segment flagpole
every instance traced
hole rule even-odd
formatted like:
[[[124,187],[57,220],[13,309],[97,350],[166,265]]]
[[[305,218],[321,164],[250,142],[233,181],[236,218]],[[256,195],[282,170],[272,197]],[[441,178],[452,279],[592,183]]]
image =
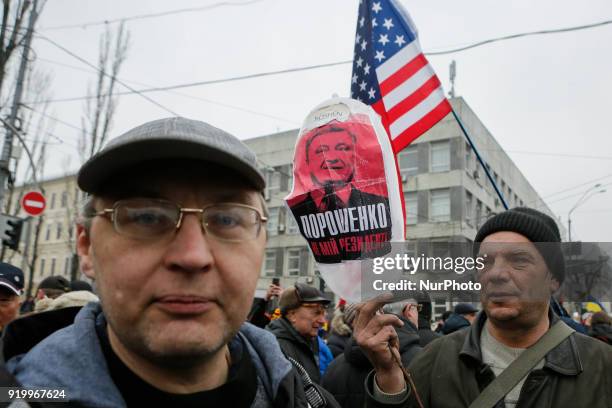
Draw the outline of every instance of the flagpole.
[[[508,205],[497,185],[494,180],[472,140],[459,117],[453,108],[451,110],[465,137],[475,154],[489,180],[493,186],[497,194],[503,205],[505,210],[508,210]]]

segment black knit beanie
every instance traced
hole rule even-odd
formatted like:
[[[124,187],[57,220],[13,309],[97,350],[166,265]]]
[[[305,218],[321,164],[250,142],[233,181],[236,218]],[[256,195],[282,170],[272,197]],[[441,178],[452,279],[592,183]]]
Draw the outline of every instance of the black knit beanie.
[[[565,266],[564,259],[560,244],[561,240],[560,233],[557,224],[553,218],[539,211],[530,208],[522,207],[518,207],[503,212],[494,216],[486,221],[479,230],[474,241],[473,252],[475,257],[478,252],[481,242],[488,236],[496,232],[505,231],[509,231],[518,233],[524,236],[534,243],[544,259],[553,276],[559,283],[563,282],[565,275]],[[554,243],[552,244],[546,244],[538,245],[538,243]]]

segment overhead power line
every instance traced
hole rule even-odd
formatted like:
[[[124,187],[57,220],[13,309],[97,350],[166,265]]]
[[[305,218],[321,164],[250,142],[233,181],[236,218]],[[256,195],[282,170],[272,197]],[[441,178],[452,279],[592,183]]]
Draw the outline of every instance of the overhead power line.
[[[115,92],[111,95],[127,95],[135,93],[141,94],[155,92],[174,90],[184,88],[230,82],[264,77],[276,75],[316,69],[348,64],[353,61],[342,61],[340,62],[320,64],[303,67],[291,68],[282,70],[265,72],[212,80],[201,81],[172,85],[168,86],[152,87],[135,90]],[[89,96],[70,97],[66,98],[48,99],[44,101],[34,102],[38,104],[45,103],[60,102],[79,101],[96,98],[96,96],[87,95]],[[107,93],[103,96],[109,96]],[[30,104],[35,103],[30,101]]]
[[[336,62],[299,67],[282,70],[272,71],[213,80],[198,81],[161,87],[153,87],[135,90],[116,92],[112,95],[126,95],[134,93],[144,94],[145,93],[171,90],[199,86],[229,82],[297,72],[305,71],[342,65],[351,64],[353,60],[345,60]],[[504,41],[528,36],[548,34],[552,34],[589,29],[606,25],[612,24],[612,20],[607,20],[596,23],[557,29],[535,31],[515,34],[484,40],[468,45],[448,50],[432,52],[425,52],[425,55],[431,56],[449,54],[463,51],[496,42]],[[50,99],[37,103],[79,101],[93,98],[93,96],[81,96],[64,98]]]
[[[588,29],[594,28],[606,25],[612,24],[612,20],[605,20],[600,22],[577,26],[555,29],[543,30],[520,33],[503,36],[480,41],[464,46],[447,50],[432,52],[427,52],[426,55],[433,56],[455,53],[482,46],[487,44],[525,37],[540,35],[555,34]]]
[[[230,109],[236,110],[258,116],[281,121],[294,125],[299,126],[300,122],[294,120],[281,117],[242,107],[197,96],[172,90],[167,90],[166,92],[176,95],[194,100],[196,100]],[[83,72],[88,73],[93,73],[94,71],[90,69],[78,67],[76,66],[44,58],[38,58],[38,61],[41,61],[61,66]],[[151,87],[151,85],[136,81],[123,79],[122,81],[141,86]]]
[[[85,28],[129,21],[148,19],[162,17],[172,15],[187,13],[204,11],[229,6],[245,6],[264,1],[262,0],[247,0],[249,1],[237,2],[229,2],[225,1],[204,6],[170,10],[162,12],[143,14],[125,17],[80,23],[56,26],[44,27],[40,30],[56,30],[78,28]]]
[[[108,77],[113,78],[112,76],[108,74],[103,70],[88,61],[82,57],[74,53],[55,41],[39,33],[36,33],[36,37],[40,38],[50,43],[64,52],[76,59],[100,72],[103,75]],[[129,90],[133,93],[137,94],[153,104],[169,113],[174,116],[180,116],[180,115],[158,102],[153,99],[130,86],[116,77],[113,77],[115,81]],[[97,96],[92,96],[93,99]],[[111,96],[116,94],[114,92]]]

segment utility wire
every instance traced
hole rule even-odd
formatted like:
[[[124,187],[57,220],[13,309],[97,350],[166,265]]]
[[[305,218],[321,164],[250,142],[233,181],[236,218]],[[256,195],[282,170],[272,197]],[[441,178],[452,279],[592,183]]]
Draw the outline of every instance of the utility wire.
[[[180,115],[163,105],[144,94],[140,91],[135,89],[129,85],[119,79],[108,74],[103,70],[91,63],[85,59],[74,53],[55,41],[48,38],[49,37],[44,36],[39,33],[36,33],[36,36],[50,43],[61,50],[68,54],[74,58],[95,69],[103,75],[113,79],[118,83],[126,88],[132,92],[130,93],[135,93],[139,95],[145,99],[153,104],[169,113],[174,116],[180,116]],[[114,93],[111,95],[104,95],[107,96],[113,96],[118,94]],[[96,98],[93,95],[92,98]]]
[[[132,92],[118,92],[112,94],[114,95],[124,95],[132,93],[141,93],[161,91],[205,85],[221,83],[262,77],[310,70],[348,64],[352,64],[352,59],[343,61],[299,67],[283,70],[266,72],[254,74],[207,81],[202,81],[159,87],[147,88],[139,90],[130,89]],[[564,28],[521,33],[484,40],[469,45],[443,51],[429,52],[425,52],[425,55],[432,56],[450,54],[463,51],[496,42],[500,42],[523,37],[537,35],[561,33],[589,29],[612,24],[612,20],[606,20],[600,22],[589,24]],[[55,102],[63,102],[89,99],[93,96],[86,96],[84,97],[77,97],[53,99],[46,100],[38,103]]]
[[[605,20],[600,22],[577,26],[575,26],[557,29],[544,30],[520,33],[488,39],[484,40],[464,46],[447,50],[432,52],[427,52],[426,55],[433,56],[450,54],[459,52],[482,46],[487,44],[509,40],[529,36],[553,34],[589,29],[611,24],[612,24],[612,20]]]
[[[281,121],[299,126],[301,124],[294,120],[289,119],[276,116],[265,113],[234,105],[216,101],[185,93],[171,90],[165,91],[165,92],[191,99],[196,100],[215,105],[259,116]],[[94,72],[90,69],[79,67],[61,62],[43,58],[39,58],[37,60],[87,73],[91,73]],[[123,81],[142,86],[151,87],[152,85],[136,81],[123,79]]]
[[[226,6],[246,6],[263,1],[264,0],[248,0],[250,1],[238,2],[231,2],[225,1],[205,6],[171,10],[161,12],[137,15],[113,19],[102,20],[76,24],[45,27],[41,28],[41,30],[56,30],[76,28],[85,28],[129,21],[148,19],[172,15],[209,10]]]
[[[134,93],[142,94],[146,93],[172,90],[177,89],[222,83],[257,78],[290,73],[343,65],[348,63],[352,63],[352,61],[342,61],[340,62],[328,63],[313,65],[305,67],[290,68],[282,70],[265,72],[213,80],[201,81],[173,85],[160,87],[153,87],[136,90],[128,88],[130,91],[113,92],[112,96],[121,95],[126,95]],[[35,103],[45,103],[78,101],[96,98],[90,95],[89,96],[73,97],[53,99],[49,99]],[[109,96],[107,93],[102,96]]]

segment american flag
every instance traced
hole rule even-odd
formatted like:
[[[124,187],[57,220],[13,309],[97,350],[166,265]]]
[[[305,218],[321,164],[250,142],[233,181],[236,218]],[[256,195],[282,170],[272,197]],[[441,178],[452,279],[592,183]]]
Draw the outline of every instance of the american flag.
[[[439,80],[422,52],[418,39],[417,31],[409,15],[396,0],[360,0],[351,85],[351,97],[369,105],[381,116],[383,124],[391,139],[394,152],[400,151],[439,121],[451,111],[451,107],[445,96]]]

